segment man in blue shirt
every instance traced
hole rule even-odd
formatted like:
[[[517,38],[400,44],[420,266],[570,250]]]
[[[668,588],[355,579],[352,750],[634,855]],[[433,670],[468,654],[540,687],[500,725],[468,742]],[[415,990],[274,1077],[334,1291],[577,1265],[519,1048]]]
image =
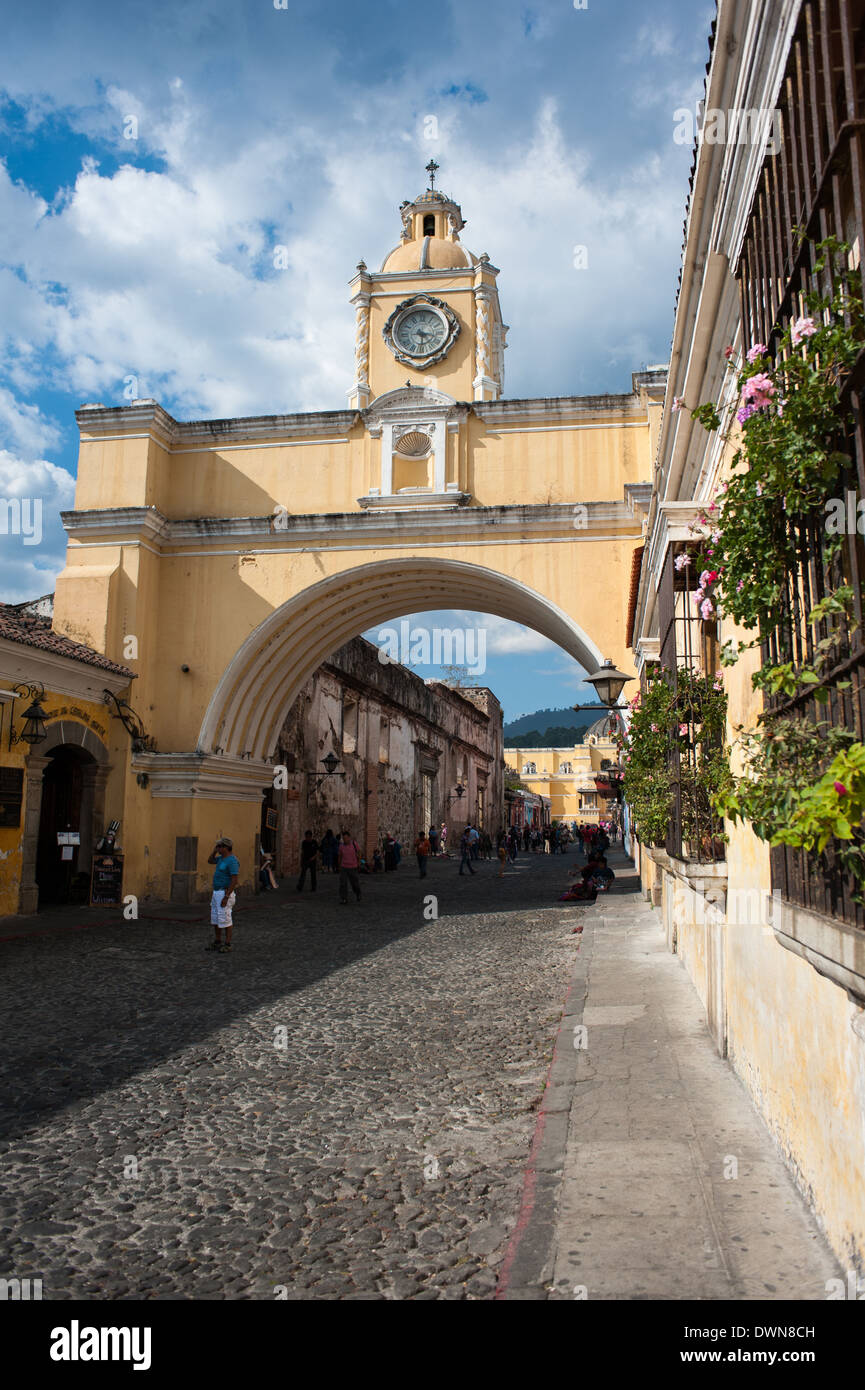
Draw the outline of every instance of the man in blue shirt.
[[[224,837],[217,841],[207,862],[215,865],[211,906],[211,922],[215,931],[215,939],[207,949],[224,953],[231,951],[232,913],[236,898],[236,889],[239,873],[239,862],[233,853],[232,841]]]

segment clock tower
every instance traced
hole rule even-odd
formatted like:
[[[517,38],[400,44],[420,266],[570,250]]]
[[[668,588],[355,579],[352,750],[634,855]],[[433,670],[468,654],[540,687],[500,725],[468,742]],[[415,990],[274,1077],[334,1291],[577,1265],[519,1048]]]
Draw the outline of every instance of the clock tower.
[[[503,395],[506,328],[502,321],[496,280],[499,272],[486,253],[476,258],[459,240],[464,223],[459,205],[434,185],[437,166],[432,159],[427,167],[430,186],[413,201],[401,204],[402,234],[400,243],[387,255],[378,273],[360,262],[350,287],[356,312],[355,382],[349,393],[349,405],[362,410],[383,394],[408,385],[433,389],[460,401],[495,401]]]

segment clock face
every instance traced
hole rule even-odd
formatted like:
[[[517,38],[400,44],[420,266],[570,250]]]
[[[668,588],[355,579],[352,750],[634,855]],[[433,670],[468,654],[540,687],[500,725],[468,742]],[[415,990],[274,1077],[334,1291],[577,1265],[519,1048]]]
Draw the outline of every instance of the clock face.
[[[432,309],[421,307],[412,310],[399,320],[394,332],[394,340],[402,351],[412,356],[425,357],[437,351],[447,338],[448,328],[442,317]]]

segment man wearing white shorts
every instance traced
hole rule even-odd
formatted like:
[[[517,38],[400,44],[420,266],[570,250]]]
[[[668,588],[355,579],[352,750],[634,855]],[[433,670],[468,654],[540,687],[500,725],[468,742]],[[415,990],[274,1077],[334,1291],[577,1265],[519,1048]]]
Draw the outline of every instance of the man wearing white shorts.
[[[233,853],[232,841],[224,837],[217,841],[207,862],[215,865],[211,906],[211,920],[215,933],[215,940],[205,949],[226,953],[231,950],[232,922],[232,912],[236,897],[236,889],[239,873],[239,862]]]

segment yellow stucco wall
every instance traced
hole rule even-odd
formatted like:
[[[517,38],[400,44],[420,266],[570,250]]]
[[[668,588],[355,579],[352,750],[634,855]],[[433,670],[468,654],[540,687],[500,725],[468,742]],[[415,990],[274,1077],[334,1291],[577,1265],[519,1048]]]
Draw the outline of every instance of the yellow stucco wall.
[[[721,928],[720,965],[713,963],[712,915],[681,879],[662,871],[665,899],[658,926],[666,926],[669,942],[675,928],[676,948],[708,1013],[715,988],[723,1017],[716,1030],[725,1036],[729,1060],[749,1090],[841,1260],[851,1269],[865,1265],[865,1045],[862,1038],[863,1010],[839,987],[777,941],[771,926],[771,879],[769,849],[747,826],[728,826],[726,919]],[[759,664],[759,653],[751,651],[724,674],[729,699],[728,738],[734,743],[737,726],[751,727],[763,707],[750,679]],[[658,875],[658,867],[644,855],[641,880],[648,891]],[[747,635],[726,622],[721,637],[737,640]],[[734,770],[742,765],[734,746]],[[720,984],[714,977],[719,968],[724,976]]]
[[[551,800],[551,818],[588,824],[608,818],[608,798],[595,791],[597,805],[593,808],[581,805],[580,787],[594,787],[593,776],[600,771],[602,759],[617,763],[618,749],[610,740],[600,740],[595,743],[580,744],[570,748],[547,748],[505,749],[504,756],[507,767],[519,776],[522,783],[531,791]],[[533,763],[537,770],[535,774],[522,771],[527,761]],[[563,764],[571,764],[572,773],[562,772]]]

